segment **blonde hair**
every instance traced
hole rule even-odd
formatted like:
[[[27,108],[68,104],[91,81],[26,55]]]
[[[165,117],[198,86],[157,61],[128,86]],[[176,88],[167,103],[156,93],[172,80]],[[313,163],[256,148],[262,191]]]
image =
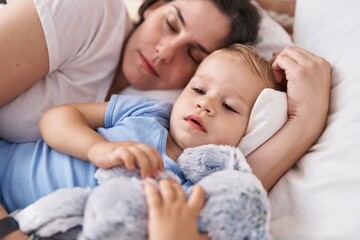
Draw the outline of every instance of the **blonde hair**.
[[[241,44],[233,44],[228,47],[216,51],[219,52],[226,52],[232,54],[236,54],[242,58],[248,64],[250,68],[255,74],[261,78],[268,88],[270,88],[281,91],[285,91],[285,89],[279,84],[276,81],[273,74],[270,63],[258,54],[256,50],[253,46]]]

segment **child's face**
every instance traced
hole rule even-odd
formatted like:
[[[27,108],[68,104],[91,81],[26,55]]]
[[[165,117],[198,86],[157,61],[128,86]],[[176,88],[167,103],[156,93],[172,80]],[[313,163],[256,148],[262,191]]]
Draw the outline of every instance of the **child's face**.
[[[245,134],[251,110],[260,92],[265,88],[265,84],[259,77],[254,74],[243,60],[235,54],[218,52],[211,55],[205,59],[187,86],[175,102],[170,121],[170,132],[172,137],[180,148],[193,147],[209,143],[237,146],[241,139]]]

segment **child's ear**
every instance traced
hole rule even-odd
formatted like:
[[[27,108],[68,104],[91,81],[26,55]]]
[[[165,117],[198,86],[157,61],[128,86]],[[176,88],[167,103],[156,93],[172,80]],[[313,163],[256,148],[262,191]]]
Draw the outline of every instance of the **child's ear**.
[[[157,1],[147,8],[144,12],[144,19],[145,19],[155,10],[162,6],[167,4],[168,2],[164,0],[159,0]]]

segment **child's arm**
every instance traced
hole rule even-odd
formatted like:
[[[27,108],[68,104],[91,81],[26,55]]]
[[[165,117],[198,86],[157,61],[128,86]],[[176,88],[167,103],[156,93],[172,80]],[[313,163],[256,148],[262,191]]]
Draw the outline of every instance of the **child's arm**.
[[[189,200],[186,199],[186,194],[179,183],[166,180],[162,180],[159,184],[159,191],[157,190],[150,184],[145,184],[145,192],[147,203],[149,210],[148,228],[150,240],[166,240],[170,239],[177,240],[205,240],[209,238],[204,234],[199,234],[197,226],[197,217],[204,203],[205,194],[202,188],[198,185],[194,185]]]
[[[116,166],[121,166],[125,165],[128,169],[133,169],[135,165],[141,169],[142,176],[154,175],[158,169],[163,169],[163,162],[159,153],[153,148],[144,144],[133,142],[110,142],[95,131],[96,128],[104,126],[104,119],[106,108],[109,103],[84,103],[78,104],[65,105],[53,108],[44,114],[40,121],[39,125],[40,133],[49,146],[63,153],[85,160],[90,161],[95,165],[102,168],[108,168]]]
[[[327,113],[329,105],[331,78],[331,66],[327,61],[303,49],[296,47],[288,47],[278,55],[272,65],[276,75],[285,73],[287,81],[288,107],[289,120],[275,135],[247,158],[248,161],[252,168],[254,173],[262,182],[265,188],[269,190],[292,165],[296,163],[318,138],[324,129],[326,124]]]

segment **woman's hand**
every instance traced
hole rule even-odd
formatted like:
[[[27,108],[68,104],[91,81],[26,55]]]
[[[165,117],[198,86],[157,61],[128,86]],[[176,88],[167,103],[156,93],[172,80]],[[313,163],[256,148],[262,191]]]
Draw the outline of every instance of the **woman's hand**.
[[[288,98],[288,112],[290,120],[294,119],[299,120],[305,123],[310,123],[308,127],[312,127],[313,135],[319,137],[325,126],[329,103],[331,79],[331,65],[324,59],[315,55],[304,49],[294,46],[286,48],[275,57],[272,66],[276,80],[280,82],[286,81]]]
[[[164,168],[162,158],[160,154],[157,150],[150,146],[145,144],[134,142],[114,142],[102,141],[95,144],[90,148],[88,156],[89,160],[95,165],[102,168],[109,168],[117,166],[125,166],[127,169],[132,170],[136,167],[139,167],[142,177],[156,176],[158,170],[163,170]]]
[[[187,201],[185,193],[180,184],[179,183],[167,180],[162,180],[159,184],[159,190],[155,189],[155,187],[149,183],[145,185],[145,193],[149,211],[149,219],[148,223],[149,235],[149,240],[166,240],[170,239],[175,240],[183,240],[208,239],[207,236],[198,232],[197,217],[203,205],[205,196],[203,189],[198,185],[194,185],[190,198]]]

